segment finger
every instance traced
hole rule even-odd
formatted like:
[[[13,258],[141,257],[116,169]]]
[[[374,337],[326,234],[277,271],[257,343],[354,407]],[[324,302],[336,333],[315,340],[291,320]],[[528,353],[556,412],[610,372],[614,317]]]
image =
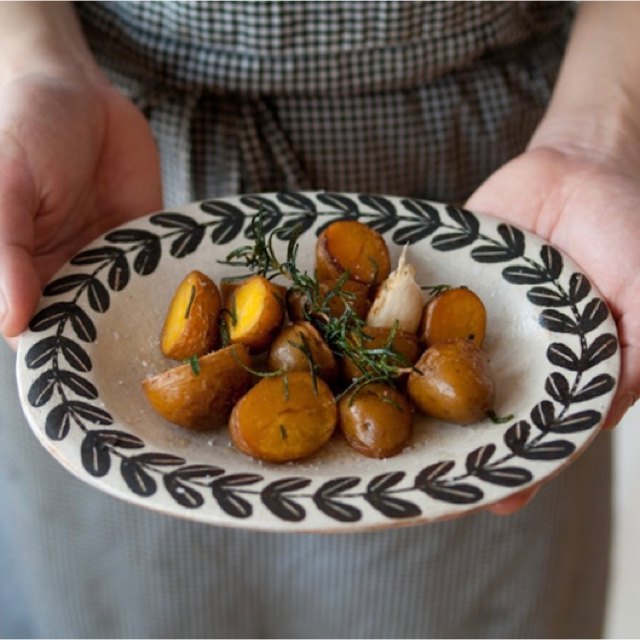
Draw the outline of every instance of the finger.
[[[19,335],[26,327],[40,296],[40,281],[35,268],[32,254],[33,244],[33,213],[36,207],[35,189],[27,163],[22,157],[17,146],[3,137],[1,141],[0,162],[0,331],[7,339]]]
[[[521,509],[533,499],[540,487],[537,485],[532,487],[491,505],[486,509],[492,514],[501,516],[510,515]]]
[[[623,332],[620,336],[620,341],[622,345],[621,352],[621,368],[618,386],[607,417],[603,425],[603,429],[608,430],[615,428],[621,421],[626,413],[634,404],[638,398],[638,389],[640,389],[640,348],[633,346],[624,344],[625,337]]]

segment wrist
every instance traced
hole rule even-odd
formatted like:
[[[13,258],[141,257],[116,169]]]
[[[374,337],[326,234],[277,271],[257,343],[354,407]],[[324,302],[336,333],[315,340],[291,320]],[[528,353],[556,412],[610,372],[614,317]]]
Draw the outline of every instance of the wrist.
[[[0,85],[28,75],[66,76],[85,77],[99,81],[103,80],[102,73],[94,60],[86,43],[73,8],[68,2],[41,3],[37,2],[9,2],[0,4]]]

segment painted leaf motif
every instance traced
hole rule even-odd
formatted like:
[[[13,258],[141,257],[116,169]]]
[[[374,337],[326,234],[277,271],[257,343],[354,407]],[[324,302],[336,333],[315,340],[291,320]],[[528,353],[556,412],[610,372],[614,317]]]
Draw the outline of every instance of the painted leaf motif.
[[[204,201],[200,206],[202,211],[219,219],[213,226],[211,233],[211,241],[215,244],[226,244],[236,238],[241,231],[244,224],[244,215],[241,209],[229,203],[217,200]]]
[[[110,451],[104,440],[100,432],[95,432],[89,431],[84,438],[81,447],[81,460],[83,467],[88,473],[94,477],[103,477],[109,472],[111,464],[111,458]]]
[[[96,313],[104,313],[109,309],[110,303],[110,298],[107,288],[97,279],[93,277],[89,279],[87,286],[87,298],[90,306]]]
[[[364,498],[372,507],[387,517],[394,519],[401,519],[419,516],[422,510],[415,504],[409,501],[390,494],[391,489],[404,479],[406,474],[403,472],[389,472],[391,473],[382,474],[373,478],[368,485]]]
[[[547,350],[547,358],[551,364],[572,371],[579,371],[582,367],[581,359],[566,345],[562,343],[552,343]]]
[[[92,362],[86,351],[78,344],[72,340],[64,336],[59,336],[58,343],[59,341],[60,352],[68,364],[76,370],[81,372],[86,373],[92,370]]]
[[[483,491],[479,488],[473,485],[466,483],[442,483],[438,482],[424,486],[423,491],[436,500],[442,501],[453,504],[472,504],[481,500],[484,495]]]
[[[25,357],[25,365],[30,369],[37,369],[48,363],[54,356],[57,353],[59,346],[58,336],[54,335],[40,340],[30,347]]]
[[[574,319],[567,315],[554,309],[544,309],[539,316],[539,324],[550,331],[557,333],[575,334],[579,333],[579,328]]]
[[[200,245],[204,237],[205,233],[204,227],[196,226],[177,235],[170,247],[170,255],[176,258],[182,258],[195,252]]]
[[[573,403],[587,401],[605,394],[614,389],[616,383],[614,378],[608,374],[600,374],[583,386],[573,397]]]
[[[314,494],[313,499],[318,509],[330,517],[341,522],[356,522],[361,519],[362,515],[358,509],[337,498],[347,499],[342,494],[359,484],[360,479],[356,477],[343,477],[331,480],[320,487],[318,491]]]
[[[367,222],[367,225],[380,233],[385,233],[394,227],[397,221],[397,214],[396,209],[392,202],[386,198],[376,195],[362,194],[357,197],[361,203],[375,210],[379,215]]]
[[[505,243],[502,245],[498,243],[486,245],[473,249],[470,256],[475,260],[482,263],[495,263],[507,261],[520,257],[524,254],[525,245],[524,234],[519,230],[509,225],[501,224],[496,229]]]
[[[496,447],[493,443],[480,447],[468,454],[466,461],[466,468],[469,473],[474,473],[485,466],[490,460],[496,451]]]
[[[122,249],[115,247],[104,246],[86,250],[79,253],[71,259],[70,263],[73,265],[84,265],[101,264],[116,259],[123,254]]]
[[[80,417],[85,419],[94,424],[103,425],[109,425],[113,423],[113,418],[107,411],[101,408],[82,401],[73,400],[68,402],[67,405],[73,413]]]
[[[554,433],[561,433],[568,434],[583,431],[590,429],[598,424],[602,416],[600,412],[593,410],[578,412],[564,417],[554,425],[552,429]]]
[[[59,370],[58,373],[58,378],[61,384],[62,384],[78,396],[91,400],[98,398],[98,391],[94,384],[83,377],[71,371]]]
[[[162,212],[164,213],[155,214],[151,216],[150,220],[152,223],[165,228],[190,230],[200,225],[192,218],[184,214],[172,212]]]
[[[319,201],[335,210],[342,212],[348,218],[357,218],[359,214],[358,204],[351,198],[341,194],[324,192],[318,194],[317,197]]]
[[[502,272],[503,278],[509,283],[517,285],[535,285],[549,282],[550,278],[547,272],[538,268],[520,265],[513,265],[505,268]]]
[[[46,285],[43,291],[43,296],[55,296],[70,292],[84,285],[92,276],[88,274],[72,274],[55,280]]]
[[[565,376],[558,372],[553,372],[547,379],[545,383],[545,391],[555,400],[564,405],[568,405],[571,401],[571,391],[569,382]]]
[[[109,269],[108,273],[107,282],[110,289],[115,292],[121,291],[126,287],[130,280],[130,268],[125,254],[122,252],[114,258],[113,262]]]
[[[397,245],[413,244],[422,240],[432,234],[440,225],[440,217],[437,209],[426,201],[407,199],[403,199],[402,204],[409,212],[413,214],[410,219],[414,221],[396,230],[393,235],[393,240]]]
[[[297,217],[287,219],[275,232],[277,238],[284,241],[288,241],[296,234],[302,234],[312,227],[318,217],[314,214],[305,214]]]
[[[170,474],[164,476],[163,481],[166,489],[173,499],[182,506],[189,509],[196,509],[200,507],[204,504],[204,497],[198,490],[190,486],[177,477]]]
[[[555,280],[561,275],[563,268],[563,261],[562,256],[558,250],[548,245],[544,245],[541,250],[540,255],[545,266],[550,279]]]
[[[315,214],[316,210],[315,202],[310,198],[301,193],[293,192],[281,192],[276,195],[276,198],[283,204],[292,208],[301,210]]]
[[[263,502],[268,509],[275,515],[284,521],[293,522],[300,522],[305,519],[306,514],[305,510],[301,505],[286,494],[301,490],[307,487],[311,482],[308,478],[292,477],[276,481],[270,484],[262,491],[261,496]]]
[[[589,333],[597,328],[607,319],[609,312],[607,307],[603,300],[597,298],[590,301],[586,306],[581,316],[580,323],[580,327],[584,333]]]
[[[573,273],[570,279],[569,294],[570,299],[573,304],[577,304],[587,297],[591,290],[591,285],[586,276],[580,273]]]
[[[31,385],[28,394],[28,401],[31,406],[36,407],[40,407],[46,404],[51,398],[56,387],[58,377],[55,370],[51,369],[41,374]]]
[[[142,497],[148,497],[154,494],[157,490],[157,484],[155,480],[146,470],[143,464],[135,458],[123,458],[120,467],[121,474],[127,485],[133,493]]]
[[[146,242],[138,252],[134,259],[133,266],[134,270],[138,275],[145,276],[154,273],[158,266],[160,261],[162,252],[160,239],[156,237]]]
[[[591,368],[599,363],[612,357],[617,352],[618,346],[617,338],[612,334],[607,333],[599,336],[589,345],[586,351],[585,363],[584,366],[585,370]]]
[[[494,468],[483,468],[476,471],[475,475],[484,481],[501,486],[512,487],[517,487],[526,484],[534,478],[530,471],[524,468],[512,466],[505,466]]]
[[[519,455],[521,451],[523,451],[527,444],[531,431],[531,427],[527,421],[521,420],[510,427],[506,432],[504,437],[505,443],[511,451]]]
[[[57,441],[61,441],[65,439],[69,432],[71,420],[71,414],[69,410],[68,404],[63,402],[52,409],[47,415],[45,422],[45,433],[50,440]]]
[[[544,432],[550,431],[553,427],[556,420],[555,407],[550,401],[543,400],[543,401],[539,403],[532,409],[530,417],[535,426],[539,429]]]
[[[530,302],[535,305],[545,307],[561,307],[571,305],[571,300],[561,292],[554,289],[543,287],[532,287],[527,293],[527,297]]]
[[[159,240],[158,236],[154,233],[143,229],[116,229],[116,230],[109,232],[105,237],[107,241],[117,244],[126,244],[155,242]]]
[[[518,451],[518,455],[523,458],[531,460],[542,460],[551,461],[563,459],[570,456],[574,452],[576,447],[571,442],[564,440],[555,440],[551,441],[545,441],[539,444],[530,445]]]
[[[416,488],[423,489],[428,485],[445,476],[454,468],[455,464],[453,461],[443,461],[438,463],[431,465],[420,471],[415,480]]]
[[[242,487],[254,484],[262,480],[261,476],[254,474],[230,474],[213,481],[210,486],[213,496],[223,511],[229,515],[236,518],[243,519],[249,518],[253,512],[253,508],[250,502],[241,496],[239,491]]]

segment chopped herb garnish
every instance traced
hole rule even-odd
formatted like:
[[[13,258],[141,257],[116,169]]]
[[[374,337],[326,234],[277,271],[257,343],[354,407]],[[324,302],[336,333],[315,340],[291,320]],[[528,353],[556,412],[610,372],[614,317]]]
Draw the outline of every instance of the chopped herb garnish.
[[[189,301],[187,307],[185,311],[184,319],[188,319],[190,314],[193,302],[195,297],[196,291],[196,287],[192,284],[191,289]]]
[[[488,415],[492,422],[496,424],[503,424],[511,421],[514,417],[513,413],[503,417],[499,416],[493,411],[489,411]]]
[[[280,427],[281,435],[283,440],[286,440],[288,436],[287,432],[283,424],[281,424]]]
[[[194,355],[184,360],[185,364],[189,364],[191,366],[192,372],[194,376],[198,376],[200,373],[200,367],[198,357]]]

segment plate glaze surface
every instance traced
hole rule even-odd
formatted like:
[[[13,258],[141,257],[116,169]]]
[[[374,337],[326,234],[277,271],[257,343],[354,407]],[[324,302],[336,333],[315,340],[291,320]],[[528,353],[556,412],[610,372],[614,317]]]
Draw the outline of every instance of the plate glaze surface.
[[[507,224],[448,205],[421,200],[365,194],[316,192],[248,195],[200,202],[141,218],[108,233],[77,254],[50,282],[18,350],[17,377],[22,406],[35,435],[58,461],[83,480],[119,498],[172,515],[221,525],[266,530],[305,531],[352,531],[412,524],[459,516],[491,504],[559,472],[591,442],[606,415],[618,380],[619,350],[615,324],[602,297],[568,257],[536,237]],[[275,230],[275,250],[283,253],[293,230],[301,226],[299,266],[312,272],[316,234],[329,223],[345,218],[362,220],[386,236],[394,265],[405,245],[421,286],[468,286],[481,296],[487,308],[487,334],[484,347],[496,376],[496,414],[514,417],[501,425],[488,420],[470,427],[457,427],[416,415],[413,442],[397,456],[379,461],[356,454],[339,435],[311,459],[282,465],[260,463],[239,453],[231,444],[225,429],[197,434],[167,423],[152,410],[142,391],[140,381],[174,365],[160,354],[159,336],[172,293],[189,270],[199,269],[217,281],[239,271],[220,262],[235,248],[251,243],[250,220],[263,207],[267,231]]]

